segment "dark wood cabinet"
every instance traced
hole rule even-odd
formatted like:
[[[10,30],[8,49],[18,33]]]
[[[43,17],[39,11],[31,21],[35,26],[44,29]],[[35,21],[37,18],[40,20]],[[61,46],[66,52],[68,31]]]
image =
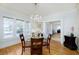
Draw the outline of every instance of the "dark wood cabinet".
[[[76,37],[70,36],[66,36],[65,34],[64,39],[65,37],[64,46],[72,50],[77,50],[78,47],[77,46],[75,42]]]

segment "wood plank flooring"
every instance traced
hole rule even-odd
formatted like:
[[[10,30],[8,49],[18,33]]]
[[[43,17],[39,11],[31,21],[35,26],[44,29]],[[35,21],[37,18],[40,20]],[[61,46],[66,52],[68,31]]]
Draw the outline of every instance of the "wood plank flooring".
[[[56,33],[52,35],[52,39],[56,41],[59,41],[60,42],[61,33]]]
[[[62,45],[58,42],[53,40],[51,40],[51,44],[50,49],[51,47],[50,52],[50,54],[49,53],[47,48],[45,47],[43,47],[43,55],[74,55],[78,55],[79,53],[78,49],[77,51],[70,50]],[[16,44],[18,45],[14,45],[6,48],[0,49],[0,55],[21,55],[21,44]],[[26,48],[26,50],[24,54],[25,55],[30,55],[30,48]]]

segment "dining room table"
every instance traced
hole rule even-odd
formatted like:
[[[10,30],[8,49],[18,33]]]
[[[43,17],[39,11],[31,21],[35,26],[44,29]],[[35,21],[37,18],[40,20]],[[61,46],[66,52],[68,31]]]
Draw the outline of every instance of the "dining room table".
[[[31,55],[35,55],[34,54],[38,55],[42,55],[43,53],[43,42],[45,38],[43,37],[43,33],[37,33],[39,34],[32,33],[31,42]]]

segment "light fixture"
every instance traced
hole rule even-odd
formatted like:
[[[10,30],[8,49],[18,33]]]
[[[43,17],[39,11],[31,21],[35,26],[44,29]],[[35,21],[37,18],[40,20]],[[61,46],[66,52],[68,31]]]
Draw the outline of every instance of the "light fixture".
[[[38,10],[39,6],[37,3],[34,3],[34,9],[36,9],[32,12],[34,12],[32,16],[31,14],[31,18],[30,16],[31,20],[36,21],[40,21],[42,17],[38,14]]]

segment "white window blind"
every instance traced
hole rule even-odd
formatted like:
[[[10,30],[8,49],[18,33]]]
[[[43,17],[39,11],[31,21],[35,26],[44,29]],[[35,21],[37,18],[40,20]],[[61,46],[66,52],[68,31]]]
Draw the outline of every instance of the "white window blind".
[[[27,22],[25,27],[26,27],[27,36],[28,35],[30,35],[32,28],[31,27],[31,23],[29,22]]]
[[[18,38],[20,33],[26,34],[25,35],[26,37],[31,34],[31,29],[32,31],[31,24],[30,22],[26,22],[20,19],[14,19],[7,17],[3,17],[3,25],[4,31],[3,29],[4,34],[4,38],[15,37],[17,36]]]
[[[13,35],[13,19],[8,17],[3,17],[3,24],[4,32],[3,30],[4,34],[4,38],[12,37]]]
[[[24,29],[24,21],[18,20],[16,20],[16,35],[19,35],[17,34],[23,33]]]

